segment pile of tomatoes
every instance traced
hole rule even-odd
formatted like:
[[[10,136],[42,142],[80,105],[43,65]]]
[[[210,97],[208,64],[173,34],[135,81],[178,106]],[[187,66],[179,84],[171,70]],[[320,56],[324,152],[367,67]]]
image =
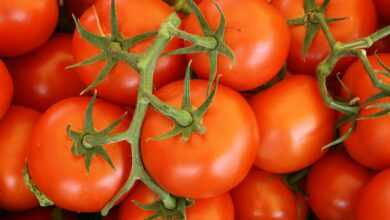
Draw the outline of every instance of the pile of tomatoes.
[[[288,20],[304,16],[304,0],[200,0],[195,1],[211,28],[216,30],[221,21],[220,12],[226,17],[224,41],[235,54],[235,62],[220,54],[218,58],[217,72],[220,76],[220,83],[210,106],[199,121],[203,126],[184,140],[180,134],[160,141],[153,138],[170,131],[175,125],[172,120],[151,107],[146,114],[139,139],[141,157],[148,175],[165,191],[176,197],[185,198],[191,201],[186,210],[187,220],[305,220],[309,219],[330,220],[390,220],[390,115],[358,121],[351,135],[343,143],[330,149],[324,147],[346,132],[352,125],[348,122],[338,127],[337,120],[341,115],[326,105],[318,87],[315,68],[331,53],[326,36],[320,31],[312,42],[308,51],[303,52],[306,33],[305,26],[288,26]],[[103,37],[111,35],[111,0],[0,0],[0,219],[64,219],[68,220],[100,218],[98,213],[116,194],[125,183],[132,169],[131,146],[126,140],[103,145],[103,150],[88,158],[89,149],[76,152],[75,144],[86,145],[82,136],[78,144],[75,139],[85,127],[86,113],[93,93],[79,93],[93,82],[108,62],[97,58],[97,62],[75,68],[69,66],[100,55],[101,50],[83,38],[73,23],[72,14],[87,31]],[[111,68],[95,92],[98,97],[93,106],[91,134],[105,129],[118,119],[123,117],[108,134],[113,135],[126,131],[133,120],[132,116],[139,98],[140,73],[121,60]],[[210,60],[207,52],[159,57],[154,73],[154,95],[163,102],[177,108],[181,107],[185,89],[184,80],[187,63],[191,60],[192,78],[189,89],[192,109],[200,109],[208,95],[208,81],[210,70]],[[325,13],[328,18],[341,18],[329,23],[330,30],[338,42],[349,42],[365,37],[390,24],[390,0],[330,0]],[[175,9],[162,0],[115,0],[120,34],[127,37],[158,30],[160,26]],[[380,91],[373,84],[362,63],[352,56],[340,60],[329,80],[328,87],[332,95],[341,99],[363,102]],[[147,219],[158,211],[158,193],[139,181],[104,219],[135,220]],[[367,52],[369,61],[375,70],[386,72],[383,81],[390,84],[390,37],[377,41]],[[180,14],[182,21],[180,29],[192,34],[203,35],[198,19],[194,14]],[[40,208],[36,197],[26,185],[26,172],[36,188],[54,203],[56,207]],[[187,42],[175,36],[167,46],[166,52],[189,46]],[[153,42],[153,38],[137,44],[128,51],[143,54]],[[358,113],[363,117],[376,111],[368,108]],[[63,24],[70,25],[70,31],[64,31]],[[384,98],[382,103],[389,105],[390,98]]]

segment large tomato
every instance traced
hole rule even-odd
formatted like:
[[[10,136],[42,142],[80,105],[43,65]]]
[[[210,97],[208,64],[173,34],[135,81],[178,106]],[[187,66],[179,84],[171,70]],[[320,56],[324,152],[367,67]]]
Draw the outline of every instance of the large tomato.
[[[24,184],[23,171],[28,149],[31,147],[30,140],[32,133],[33,127],[40,115],[38,112],[27,108],[16,106],[11,106],[4,118],[0,122],[0,168],[0,208],[13,211],[27,210],[39,205],[38,204],[34,196]]]
[[[263,171],[255,169],[252,169],[248,176],[231,192],[236,213],[236,220],[271,220],[275,219],[282,220],[299,220],[297,212],[298,209],[295,196],[284,183],[281,177],[273,175]]]
[[[192,134],[189,140],[185,141],[179,136],[161,141],[154,141],[149,139],[171,130],[173,126],[172,121],[156,111],[149,111],[143,126],[142,143],[141,147],[143,160],[147,169],[152,176],[163,188],[176,195],[192,198],[207,198],[219,195],[228,191],[238,184],[245,177],[253,163],[258,145],[258,133],[255,115],[246,101],[240,94],[224,86],[219,86],[215,99],[203,119],[203,124],[207,131],[203,135],[196,133]],[[164,87],[155,94],[162,100],[174,106],[180,107],[184,89],[183,81],[177,81]],[[191,85],[191,97],[193,106],[198,106],[205,100],[207,91],[207,81],[199,80],[192,80]]]
[[[334,134],[335,114],[331,109],[327,108],[320,95],[315,78],[307,75],[294,75],[289,77],[267,90],[258,94],[251,99],[251,104],[256,114],[259,126],[260,143],[257,154],[255,165],[260,168],[273,173],[287,173],[299,170],[310,165],[320,158],[323,154],[322,147],[331,142]]]
[[[380,19],[381,17],[381,22],[385,25],[386,25],[390,24],[390,1],[386,0],[373,0],[377,9]]]
[[[310,172],[307,179],[307,190],[309,205],[320,219],[343,220],[351,219],[356,219],[355,211],[357,200],[363,187],[370,179],[369,170],[354,161],[343,151],[338,150],[329,153],[311,168]]]
[[[195,203],[186,210],[187,218],[189,220],[202,220],[200,219],[209,220],[234,220],[234,209],[232,201],[230,195],[227,193],[215,197],[207,199],[203,199],[195,200]],[[144,210],[134,204],[134,201],[147,205],[155,202],[159,197],[151,191],[143,184],[137,184],[132,190],[130,194],[126,200],[121,204],[119,212],[119,220],[142,220],[146,219],[151,216],[153,212]]]
[[[53,32],[56,26],[58,17],[58,5],[57,0],[42,0],[38,1],[24,0],[2,0],[0,6],[0,57],[7,56],[14,56],[23,54],[36,48],[45,42]]]
[[[222,83],[231,87],[237,90],[248,90],[253,89],[265,83],[274,77],[285,62],[288,53],[290,42],[290,36],[286,22],[282,15],[274,8],[265,1],[253,0],[217,0],[216,3],[220,5],[226,17],[226,26],[225,41],[232,49],[236,56],[236,62],[234,65],[228,58],[221,55],[218,59],[218,74],[222,74]],[[203,53],[199,54],[188,55],[188,58],[193,60],[193,67],[196,73],[202,78],[208,79],[210,70],[208,54]],[[198,5],[212,28],[218,27],[220,15],[212,0],[204,0]],[[184,26],[185,30],[192,33],[201,34],[201,30],[197,20],[193,14],[185,20]]]
[[[390,116],[385,116],[380,118],[358,121],[356,128],[350,137],[345,142],[346,147],[351,156],[360,163],[371,168],[378,169],[382,169],[390,167]],[[343,79],[344,84],[348,87],[352,97],[358,97],[362,102],[379,92],[380,90],[374,87],[368,75],[359,60],[349,67]],[[383,69],[379,64],[375,55],[369,57],[369,60],[376,71],[383,70]],[[378,54],[378,56],[386,65],[390,65],[390,54]],[[366,109],[361,112],[362,116],[374,113],[378,111],[378,109]],[[344,134],[351,125],[347,124],[341,129]],[[384,82],[390,83],[390,81],[387,77],[383,77]],[[390,102],[389,97],[382,100],[382,102]],[[342,95],[346,98],[348,94],[345,91]]]
[[[329,24],[330,29],[336,40],[343,42],[349,42],[368,35],[376,30],[376,25],[377,21],[375,8],[372,0],[331,0],[326,11],[326,16],[330,18],[346,18],[346,19]],[[303,54],[303,47],[304,37],[306,33],[305,27],[303,26],[294,26],[290,27],[292,36],[291,41],[291,47],[288,62],[289,69],[294,72],[303,73],[315,74],[317,65],[329,54],[330,49],[327,41],[322,31],[316,36],[307,54]],[[304,16],[303,0],[273,0],[272,4],[279,9],[280,9],[287,19],[298,18]],[[341,70],[348,66],[351,60],[350,59],[344,60],[337,66]],[[322,3],[324,0],[316,0],[317,3]]]
[[[116,6],[119,23],[119,29],[123,36],[128,38],[148,31],[156,31],[164,20],[173,12],[171,8],[161,0],[116,0]],[[108,75],[101,85],[97,87],[100,96],[120,104],[134,104],[136,101],[137,88],[139,83],[139,74],[126,63],[120,62]],[[111,0],[99,0],[95,2],[96,13],[92,7],[87,10],[81,18],[81,23],[87,30],[97,34],[101,34],[98,27],[98,17],[102,28],[105,35],[109,35],[111,31],[110,22],[110,14]],[[179,79],[183,75],[185,67],[185,58],[182,56],[172,56],[160,58],[157,64],[154,81],[157,88],[172,81]],[[80,37],[79,32],[75,32],[73,43],[73,52],[76,62],[89,58],[98,54],[100,50]],[[105,62],[100,62],[95,64],[78,68],[77,69],[82,80],[86,84],[90,84],[104,66]],[[138,53],[145,51],[152,41],[148,40],[137,45],[129,50]],[[169,50],[178,48],[182,46],[182,41],[175,39],[166,47]],[[140,12],[142,12],[142,18],[140,18]]]
[[[85,97],[66,99],[50,107],[42,116],[35,127],[32,140],[32,145],[28,153],[28,164],[30,173],[33,181],[41,191],[51,199],[59,207],[73,211],[82,212],[98,212],[110,200],[125,181],[129,172],[131,162],[130,159],[130,147],[127,143],[121,142],[107,146],[105,148],[115,167],[115,170],[100,156],[96,156],[92,157],[90,169],[89,173],[87,172],[83,157],[77,157],[73,155],[71,150],[72,142],[68,136],[66,131],[68,124],[73,129],[81,132],[85,118],[84,115],[89,99]],[[106,102],[99,100],[95,103],[93,110],[93,121],[96,129],[100,130],[106,127],[121,116],[124,112],[120,108]],[[114,133],[125,130],[129,121],[123,121],[114,131]]]
[[[70,35],[63,34],[55,36],[41,47],[33,52],[26,55],[11,59],[6,63],[14,79],[15,92],[14,103],[30,107],[44,112],[48,107],[64,98],[76,96],[80,93],[83,88],[83,84],[78,77],[77,73],[73,70],[65,70],[66,66],[73,64],[73,58],[71,52],[71,45],[72,39]]]
[[[357,205],[357,220],[387,219],[389,218],[390,214],[390,170],[385,170],[375,176],[363,189],[359,198]]]
[[[12,99],[13,93],[13,82],[11,77],[4,63],[0,60],[0,86],[1,90],[0,95],[0,119],[3,117],[9,107],[10,104]]]

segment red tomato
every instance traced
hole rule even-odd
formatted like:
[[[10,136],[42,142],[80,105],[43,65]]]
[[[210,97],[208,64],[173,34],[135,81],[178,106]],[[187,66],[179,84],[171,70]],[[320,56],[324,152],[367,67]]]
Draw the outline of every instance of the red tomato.
[[[30,107],[40,111],[44,111],[53,104],[65,98],[76,96],[80,93],[83,88],[83,85],[74,70],[65,70],[65,67],[73,64],[73,58],[71,52],[71,35],[62,34],[60,35],[56,35],[41,47],[33,52],[26,55],[15,58],[6,63],[14,79],[15,91],[14,103]]]
[[[357,220],[365,220],[382,219],[384,220],[389,218],[390,214],[390,170],[385,170],[374,177],[363,189],[360,196],[359,200],[357,204]]]
[[[390,167],[390,115],[375,119],[365,120],[358,121],[356,128],[350,137],[345,142],[346,148],[351,156],[360,163],[368,167],[376,169],[382,169]],[[363,101],[380,91],[373,86],[369,78],[362,65],[359,61],[350,66],[343,78],[344,83],[349,89],[352,95],[359,98]],[[368,57],[375,70],[380,70],[384,69],[377,63],[375,55]],[[390,65],[390,54],[379,54],[378,56],[386,65]],[[377,109],[368,109],[361,112],[362,116],[371,114],[377,112]],[[349,124],[342,127],[341,131],[345,133],[350,126]],[[390,81],[387,77],[383,77],[384,81],[389,83]],[[389,102],[390,98],[382,99],[382,102]],[[343,96],[345,97],[348,95],[344,92]]]
[[[31,147],[30,140],[32,133],[33,127],[40,115],[39,113],[30,109],[16,106],[12,106],[4,117],[0,122],[0,185],[0,209],[4,209],[12,211],[16,211],[27,210],[32,208],[38,206],[37,201],[34,196],[24,184],[23,171],[28,149]]]
[[[259,126],[260,143],[257,154],[255,165],[260,168],[273,173],[287,173],[297,171],[310,165],[319,159],[323,154],[322,147],[331,142],[334,134],[335,115],[333,111],[326,107],[320,95],[315,78],[307,75],[294,75],[289,77],[267,90],[258,94],[252,98],[251,103],[257,117]]]
[[[225,40],[234,52],[236,56],[236,62],[234,65],[228,58],[221,55],[218,60],[218,73],[223,75],[221,82],[237,90],[250,90],[262,85],[274,77],[285,62],[288,53],[290,42],[290,37],[286,21],[281,14],[265,1],[253,0],[217,0],[216,2],[220,5],[226,17],[226,27]],[[209,60],[207,53],[188,55],[188,59],[193,59],[193,68],[198,75],[202,78],[207,79],[210,71]],[[204,15],[212,28],[216,29],[219,23],[220,15],[212,0],[203,0],[199,6]],[[185,20],[184,26],[186,31],[199,34],[202,33],[197,20],[193,14]]]
[[[53,214],[54,216],[53,209],[51,208],[38,208],[36,209],[30,210],[25,212],[13,213],[6,215],[3,220],[53,220]],[[63,213],[63,220],[76,220],[77,218],[73,214],[67,213]]]
[[[326,17],[333,18],[339,18],[346,17],[346,19],[329,24],[330,29],[336,40],[343,42],[348,42],[367,36],[376,30],[377,21],[375,8],[372,0],[331,0],[326,11]],[[304,26],[292,26],[290,29],[292,34],[290,54],[288,60],[288,66],[291,71],[304,73],[315,74],[317,66],[329,53],[330,49],[327,41],[322,31],[316,36],[307,54],[305,56],[302,51],[304,39],[306,31]],[[273,0],[272,4],[279,9],[286,17],[288,19],[298,18],[304,16],[303,0]],[[338,66],[338,70],[342,70],[347,67],[352,60],[350,59],[343,59]],[[322,3],[323,0],[317,0],[316,3]]]
[[[84,11],[90,7],[95,1],[96,0],[65,0],[65,4],[69,14],[72,15],[74,15],[78,17],[82,15]]]
[[[28,153],[28,164],[30,173],[33,181],[42,192],[46,195],[58,206],[68,210],[80,212],[95,212],[100,211],[103,207],[114,195],[124,183],[129,172],[130,166],[130,147],[127,143],[121,142],[107,146],[105,148],[115,167],[114,170],[101,156],[93,156],[91,163],[90,171],[88,174],[85,165],[84,158],[74,156],[71,151],[72,141],[67,135],[66,129],[69,124],[73,130],[79,131],[83,128],[84,116],[89,99],[85,97],[66,99],[54,105],[46,111],[38,122],[34,129],[32,142],[32,146]],[[99,100],[94,104],[93,120],[95,127],[98,131],[106,127],[121,116],[124,112],[120,108],[106,102]],[[114,133],[127,129],[127,121],[123,121],[115,130]]]
[[[234,209],[232,201],[230,195],[226,193],[219,196],[207,199],[200,199],[195,201],[195,203],[186,210],[187,220],[202,220],[200,219],[209,220],[234,220]],[[121,204],[119,212],[119,220],[143,220],[152,215],[153,212],[144,210],[134,204],[134,201],[140,202],[142,204],[150,204],[154,202],[158,199],[158,196],[151,191],[143,184],[137,184],[132,190],[128,198]]]
[[[0,57],[5,56],[15,56],[23,54],[32,50],[43,44],[47,40],[54,30],[56,26],[58,17],[58,5],[57,0],[42,0],[38,1],[24,0],[2,0],[0,7],[0,34],[1,38],[0,43]]]
[[[284,183],[282,179],[278,176],[273,175],[257,169],[252,169],[252,170],[242,183],[240,183],[231,193],[236,213],[236,220],[271,220],[275,219],[282,220],[297,220],[297,205],[295,196]]]
[[[329,153],[311,168],[310,172],[307,179],[307,189],[309,204],[316,214],[320,219],[343,220],[351,220],[356,219],[355,210],[358,197],[362,189],[370,179],[370,175],[368,169],[365,168],[351,159],[344,151],[337,150]]]
[[[253,163],[258,143],[258,133],[255,115],[246,101],[240,94],[224,86],[220,86],[213,102],[203,119],[203,124],[207,131],[202,135],[194,133],[186,143],[180,136],[161,141],[148,141],[148,139],[162,134],[171,130],[173,125],[172,121],[156,111],[150,111],[144,121],[141,148],[144,163],[151,176],[164,188],[175,195],[196,199],[214,197],[230,190],[244,179]],[[181,80],[161,88],[156,94],[162,101],[177,107],[181,106],[184,84]],[[207,81],[199,80],[192,80],[191,85],[191,98],[194,106],[198,106],[205,100],[207,91]]]
[[[385,25],[386,25],[390,24],[390,1],[386,0],[373,0],[375,4],[376,8],[382,23]]]
[[[13,84],[12,79],[6,67],[2,61],[0,59],[0,86],[1,90],[0,95],[0,119],[5,115],[7,111],[11,102],[12,97],[13,93]]]
[[[117,0],[116,3],[117,14],[119,19],[119,29],[123,36],[128,38],[148,31],[156,31],[167,16],[173,13],[172,9],[161,0]],[[126,63],[120,62],[109,74],[105,80],[98,87],[99,95],[114,102],[122,104],[136,104],[137,89],[139,82],[139,74]],[[154,81],[157,88],[170,82],[182,78],[185,67],[185,60],[183,56],[171,56],[160,58],[156,68]],[[89,31],[99,34],[99,29],[97,23],[97,17],[99,18],[104,35],[109,35],[111,31],[110,23],[110,4],[111,0],[98,0],[95,5],[96,7],[96,14],[93,7],[88,9],[81,18],[81,24]],[[100,50],[81,38],[77,31],[74,36],[73,45],[73,54],[77,62],[87,59],[98,54]],[[95,79],[97,75],[104,66],[105,62],[100,62],[95,64],[83,67],[77,69],[83,82],[88,85]],[[131,51],[139,53],[145,51],[152,41],[148,40],[135,46]],[[182,46],[182,42],[175,38],[167,47],[168,51]],[[142,11],[142,20],[138,15]]]

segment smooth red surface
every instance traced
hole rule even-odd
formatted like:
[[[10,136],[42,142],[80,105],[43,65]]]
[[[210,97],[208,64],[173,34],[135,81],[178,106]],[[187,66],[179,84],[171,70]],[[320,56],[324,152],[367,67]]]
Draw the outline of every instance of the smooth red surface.
[[[66,67],[74,63],[73,57],[71,52],[72,36],[67,34],[58,34],[53,37],[41,47],[28,54],[8,60],[6,65],[11,73],[14,80],[15,90],[14,102],[20,105],[27,106],[42,112],[55,103],[66,98],[76,96],[81,92],[84,87],[75,70],[65,70]]]
[[[312,77],[307,75],[292,75],[271,88],[260,93],[251,98],[251,105],[256,115],[259,127],[260,142],[257,153],[255,165],[259,168],[275,173],[287,173],[299,170],[308,166],[315,162],[324,154],[321,148],[333,140],[334,134],[335,115],[334,111],[326,107],[321,97],[318,89],[316,80]]]
[[[240,94],[224,86],[219,86],[213,103],[203,118],[203,124],[206,129],[204,134],[193,133],[187,143],[179,136],[161,141],[154,141],[148,139],[166,133],[173,128],[172,120],[165,117],[161,114],[151,110],[147,115],[143,126],[141,147],[143,160],[146,168],[153,178],[164,188],[175,195],[192,198],[210,198],[229,191],[245,178],[253,163],[258,145],[258,133],[255,115],[246,101]],[[178,81],[161,88],[156,94],[162,101],[177,107],[181,106],[184,87],[184,81]],[[206,99],[207,81],[199,80],[191,80],[191,98],[193,107],[198,107]]]
[[[236,57],[236,63],[234,64],[226,57],[222,55],[218,57],[218,66],[217,73],[222,75],[221,83],[240,91],[253,89],[265,83],[274,77],[285,62],[287,57],[290,44],[290,35],[286,21],[280,12],[266,2],[257,0],[217,0],[216,3],[223,9],[226,19],[226,24],[225,41],[234,52]],[[210,68],[208,54],[202,53],[200,54],[187,55],[188,59],[194,60],[192,66],[197,75],[204,79],[209,78]],[[220,14],[216,8],[212,0],[203,0],[199,6],[205,17],[210,24],[212,28],[216,29],[219,23]],[[202,32],[195,16],[191,14],[184,22],[184,29],[191,33],[201,34]]]
[[[6,66],[5,65],[1,59],[0,62],[0,86],[1,90],[0,95],[0,119],[5,115],[11,103],[14,88],[13,87],[13,81]]]
[[[81,131],[84,125],[85,113],[86,108],[89,101],[89,97],[79,97],[66,99],[54,105],[45,112],[40,119],[34,129],[32,145],[28,153],[28,164],[30,173],[34,182],[40,190],[58,206],[68,210],[80,212],[99,212],[103,207],[114,195],[124,183],[127,178],[131,164],[130,153],[130,147],[127,143],[121,142],[104,146],[115,167],[115,170],[100,156],[94,156],[91,161],[90,171],[88,174],[85,166],[84,157],[76,157],[71,153],[72,141],[67,135],[66,129],[69,124],[73,130]],[[95,128],[99,131],[103,129],[116,120],[124,113],[122,109],[116,106],[98,99],[94,106],[93,113],[93,120]],[[125,130],[128,125],[128,120],[125,120],[112,132],[115,133]]]
[[[11,211],[21,211],[30,209],[39,205],[34,196],[24,184],[23,173],[27,152],[31,146],[30,140],[34,126],[40,115],[39,113],[31,109],[18,106],[11,106],[9,110],[2,120],[0,120],[0,168],[0,209],[3,209]]]
[[[117,0],[116,3],[117,14],[119,19],[119,29],[122,35],[127,38],[149,31],[157,31],[161,24],[174,10],[161,0]],[[135,104],[140,77],[139,74],[126,63],[120,62],[109,74],[102,83],[97,87],[98,95],[116,103],[123,104]],[[109,35],[111,31],[110,22],[110,5],[111,0],[98,0],[95,4],[86,11],[81,18],[81,23],[87,30],[97,34]],[[154,77],[155,87],[158,88],[170,82],[180,79],[184,74],[185,64],[185,60],[184,56],[170,56],[161,58],[158,61]],[[81,38],[78,32],[75,32],[73,43],[73,53],[76,63],[96,55],[101,51],[99,49]],[[106,62],[98,62],[98,63],[75,69],[79,74],[81,79],[86,85],[91,83],[96,77]],[[138,44],[129,50],[137,53],[144,52],[153,41],[149,40]],[[182,40],[175,39],[167,46],[167,50],[173,50],[182,47]],[[104,33],[100,33],[98,28],[97,17],[99,20]],[[139,15],[142,11],[142,16]]]
[[[0,57],[7,56],[15,56],[23,54],[36,48],[43,44],[50,36],[53,32],[56,26],[58,17],[58,5],[57,0],[41,0],[37,1],[25,0],[2,0],[0,6]]]
[[[339,150],[329,152],[329,153],[312,167],[307,178],[307,191],[309,204],[319,218],[320,219],[343,220],[356,220],[356,205],[362,189],[367,183],[371,177],[369,170],[351,159],[345,151]]]

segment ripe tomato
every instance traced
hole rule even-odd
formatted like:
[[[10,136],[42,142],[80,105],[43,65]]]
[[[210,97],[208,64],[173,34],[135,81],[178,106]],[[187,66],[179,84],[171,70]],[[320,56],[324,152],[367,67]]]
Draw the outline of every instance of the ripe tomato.
[[[1,90],[0,95],[0,119],[2,118],[7,111],[11,102],[12,97],[13,93],[13,84],[12,79],[6,67],[2,61],[0,59],[0,86]]]
[[[54,213],[52,208],[39,208],[31,210],[24,212],[12,213],[8,214],[1,219],[4,220],[53,220]],[[63,214],[63,220],[75,220],[77,219],[75,215],[67,212]]]
[[[69,124],[73,130],[81,131],[85,119],[84,115],[89,99],[85,97],[66,99],[50,107],[42,116],[35,127],[32,140],[32,146],[28,153],[28,164],[30,173],[33,181],[42,192],[46,195],[58,206],[68,210],[80,212],[98,212],[111,199],[127,178],[131,164],[130,159],[129,144],[122,142],[110,145],[105,148],[115,167],[115,170],[100,156],[93,156],[89,173],[87,173],[83,157],[77,157],[73,155],[71,150],[72,144],[72,140],[67,136],[66,129]],[[99,131],[106,127],[121,116],[123,112],[120,108],[106,102],[99,100],[94,104],[93,120],[96,129]],[[114,131],[114,133],[127,129],[127,121],[123,121]]]
[[[23,54],[32,50],[43,44],[47,40],[54,30],[56,26],[58,17],[58,5],[57,0],[42,0],[38,1],[24,0],[2,0],[0,7],[0,34],[1,38],[0,43],[0,57],[5,56],[15,56]]]
[[[390,24],[390,1],[386,0],[373,0],[375,4],[376,8],[382,23],[385,25],[386,25]]]
[[[358,162],[368,167],[376,169],[382,169],[390,167],[390,116],[385,116],[380,118],[358,121],[356,128],[350,137],[345,142],[346,147],[350,155]],[[352,95],[359,98],[363,101],[380,91],[373,86],[367,74],[364,69],[362,64],[358,61],[351,65],[343,78],[344,83],[349,89]],[[370,62],[376,71],[383,69],[378,63],[374,55],[369,57]],[[390,65],[390,54],[378,54],[379,57],[386,65]],[[366,109],[360,113],[362,116],[371,114],[377,112],[377,109]],[[347,124],[341,128],[342,133],[345,133],[351,124]],[[390,82],[387,77],[383,77],[384,82]],[[384,102],[389,102],[390,98],[386,98],[381,101]],[[342,95],[346,97],[348,93],[344,92]]]
[[[252,106],[258,119],[260,140],[255,165],[260,168],[273,173],[287,173],[297,171],[310,165],[320,158],[323,154],[322,147],[331,142],[334,134],[335,115],[333,111],[326,107],[320,95],[315,78],[307,75],[292,75],[269,89],[254,96],[251,101]]]
[[[358,197],[362,189],[370,179],[369,170],[354,161],[344,151],[338,150],[330,152],[312,167],[307,179],[307,190],[309,205],[320,219],[343,220],[351,219],[356,219],[355,210]]]
[[[236,62],[234,65],[228,58],[221,55],[218,60],[218,73],[223,75],[221,82],[237,90],[250,90],[262,85],[274,77],[285,62],[288,53],[290,42],[290,37],[286,21],[279,12],[265,1],[253,0],[217,0],[226,17],[226,26],[225,41],[235,53],[236,57]],[[188,59],[192,59],[194,71],[202,78],[207,79],[210,71],[209,59],[206,53],[196,54],[188,55]],[[212,0],[204,0],[198,5],[212,28],[218,27],[220,15]],[[185,21],[184,26],[185,30],[192,33],[200,34],[201,30],[197,20],[194,15],[190,15]]]
[[[161,141],[148,141],[148,139],[162,134],[171,130],[173,125],[172,121],[156,111],[150,111],[147,115],[143,127],[141,150],[146,168],[154,179],[164,188],[175,195],[196,199],[214,197],[230,190],[244,179],[253,163],[258,144],[258,133],[255,115],[246,101],[240,94],[224,86],[219,86],[215,99],[203,119],[203,124],[207,131],[202,135],[194,132],[188,141],[184,141],[180,136]],[[183,81],[177,81],[164,87],[155,94],[165,102],[177,107],[181,106],[181,102],[184,90]],[[191,98],[194,106],[198,106],[205,100],[207,91],[207,81],[199,80],[192,80],[191,85]]]
[[[123,36],[130,37],[149,31],[157,31],[160,25],[173,11],[167,4],[160,0],[116,0],[116,6],[119,23],[119,29]],[[120,62],[109,74],[105,80],[97,88],[100,96],[120,104],[136,104],[137,89],[139,82],[139,74],[127,64]],[[185,69],[185,60],[183,56],[172,56],[160,58],[156,68],[154,81],[157,88],[182,77]],[[107,35],[111,33],[110,20],[110,4],[111,0],[98,0],[95,5],[96,11],[92,7],[87,10],[81,18],[81,24],[89,31],[99,34],[99,29],[97,23],[97,17],[99,18],[104,34]],[[89,58],[98,54],[100,50],[81,38],[78,32],[75,32],[73,43],[73,52],[76,62]],[[82,81],[86,84],[90,84],[104,66],[105,62],[99,62],[88,66],[77,68]],[[129,51],[138,52],[145,51],[152,41],[148,40],[137,45]],[[168,46],[168,50],[176,49],[182,46],[182,42],[175,38]],[[142,20],[139,17],[139,12],[143,12]]]
[[[226,193],[219,196],[207,199],[203,199],[195,200],[195,203],[186,210],[187,218],[189,220],[198,220],[202,219],[213,220],[234,220],[234,209],[232,201],[230,195]],[[140,202],[142,204],[150,204],[154,202],[158,199],[158,196],[151,191],[143,184],[137,184],[132,190],[130,194],[126,200],[121,204],[119,211],[119,220],[142,220],[146,219],[153,214],[153,212],[144,210],[134,204],[134,201]]]
[[[66,66],[73,64],[73,58],[71,52],[71,42],[72,40],[70,35],[63,34],[59,35],[56,35],[41,47],[33,52],[26,55],[15,58],[8,61],[7,65],[14,79],[15,91],[14,103],[30,107],[40,111],[44,111],[53,104],[65,98],[76,96],[80,93],[83,88],[83,85],[74,70],[65,70]]]
[[[271,220],[275,219],[282,220],[297,220],[297,205],[295,196],[283,182],[282,178],[257,169],[252,169],[248,176],[231,192],[232,197],[235,208],[237,220]]]
[[[359,198],[357,205],[357,220],[387,219],[389,218],[390,214],[390,170],[385,170],[375,176],[363,189]]]
[[[77,17],[81,16],[85,10],[91,6],[95,1],[96,0],[65,0],[65,5],[70,15],[74,15]]]
[[[375,8],[372,0],[331,0],[326,11],[326,16],[330,18],[341,18],[346,17],[346,19],[329,24],[330,29],[336,40],[343,42],[349,42],[368,35],[376,30],[376,25],[377,21]],[[292,33],[290,54],[288,60],[288,66],[291,71],[296,72],[314,74],[317,66],[329,53],[330,49],[327,41],[322,31],[316,36],[307,54],[305,56],[302,51],[304,39],[306,31],[304,26],[292,26],[290,29]],[[279,9],[285,16],[288,19],[298,18],[304,16],[303,0],[273,0],[272,4]],[[338,69],[343,70],[353,60],[349,59],[345,59],[339,64]],[[321,4],[322,0],[318,0],[316,2]]]
[[[39,205],[38,204],[34,196],[24,184],[23,171],[28,149],[31,147],[30,140],[32,133],[33,127],[40,115],[38,112],[27,108],[16,106],[11,106],[4,118],[0,122],[0,168],[0,209],[15,211],[27,210]]]

